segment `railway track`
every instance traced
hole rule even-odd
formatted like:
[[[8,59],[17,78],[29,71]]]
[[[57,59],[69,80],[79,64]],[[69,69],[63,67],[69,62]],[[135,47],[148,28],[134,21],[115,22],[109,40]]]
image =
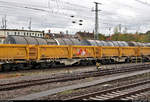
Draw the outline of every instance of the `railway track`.
[[[5,91],[12,90],[16,89],[23,88],[31,86],[40,85],[50,83],[58,82],[62,82],[74,80],[85,79],[83,78],[93,77],[107,75],[119,73],[128,72],[140,70],[144,70],[149,69],[150,65],[150,64],[144,64],[140,65],[136,65],[128,67],[124,67],[126,66],[118,68],[104,69],[100,69],[97,71],[93,71],[78,73],[74,73],[66,75],[56,76],[57,77],[44,78],[33,80],[24,81],[20,81],[12,83],[0,84],[0,91]]]
[[[77,68],[78,67],[83,68],[88,66],[89,68],[89,66],[94,67],[95,67],[95,64],[90,64],[92,65],[76,65],[68,66],[60,65],[56,65],[52,67],[48,67],[44,68],[40,67],[41,68],[26,68],[22,69],[10,70],[2,71],[0,67],[0,74],[7,74],[19,72],[25,72],[23,73],[27,72],[31,71],[29,72],[36,71],[44,70],[57,69],[66,69]],[[131,63],[119,62],[117,63],[113,63],[109,64],[111,63],[107,64],[101,64],[104,66],[117,65],[119,65],[126,64],[124,65],[129,64]],[[137,63],[133,63],[131,64],[135,64]],[[146,61],[145,63],[147,63]],[[140,64],[139,62],[138,64]]]
[[[102,91],[95,92],[86,94],[84,95],[73,97],[69,99],[65,99],[68,100],[133,100],[139,97],[139,96],[146,95],[146,92],[150,92],[150,80],[146,80],[144,81],[143,81],[131,84],[125,85],[118,87],[114,87],[116,88],[109,89]]]
[[[52,67],[42,68],[43,67],[37,68],[26,68],[22,69],[10,70],[2,71],[0,68],[0,74],[3,73],[1,74],[8,73],[12,73],[19,72],[23,72],[34,71],[43,70],[56,69],[65,69],[63,68],[67,69],[68,68],[72,68],[81,67],[82,68],[86,66],[82,65],[76,65],[68,66],[60,65],[56,65]],[[96,66],[94,65],[88,65],[91,66]]]

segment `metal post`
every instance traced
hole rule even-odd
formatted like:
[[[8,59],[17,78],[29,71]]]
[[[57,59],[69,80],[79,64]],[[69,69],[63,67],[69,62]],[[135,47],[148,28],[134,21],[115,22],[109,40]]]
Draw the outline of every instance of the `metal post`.
[[[29,25],[28,29],[31,30],[31,26],[32,22],[30,17],[29,21]]]
[[[96,6],[95,11],[95,39],[98,39],[98,25],[99,27],[98,22],[98,3],[95,2],[96,5],[95,8]]]
[[[4,26],[5,24],[4,29],[8,28],[7,27],[7,24],[6,15],[4,17]]]
[[[102,10],[98,10],[98,4],[100,4],[102,3],[94,2],[95,4],[95,11],[94,9],[95,15],[95,31],[94,38],[95,40],[98,39],[98,31],[99,33],[98,29],[99,27],[98,20],[98,12]]]

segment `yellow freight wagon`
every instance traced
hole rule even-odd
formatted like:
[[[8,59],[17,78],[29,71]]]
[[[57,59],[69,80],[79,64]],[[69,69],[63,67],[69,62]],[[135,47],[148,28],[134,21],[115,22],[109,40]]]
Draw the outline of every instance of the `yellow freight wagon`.
[[[102,52],[102,57],[107,57],[120,56],[120,51],[119,47],[110,47],[106,46],[108,47],[104,46],[106,47],[102,47],[101,54]]]
[[[140,50],[140,55],[149,56],[150,56],[150,47],[141,47]]]
[[[77,61],[81,61],[84,63],[91,63],[89,62],[100,60],[98,61],[107,60],[111,60],[110,62],[122,60],[128,60],[127,63],[129,60],[133,60],[138,57],[143,58],[150,60],[149,55],[150,57],[150,47],[122,47],[102,46],[93,46],[67,45],[27,45],[9,44],[1,44],[0,47],[0,61],[3,65],[4,66],[8,68],[9,65],[9,68],[15,65],[15,69],[16,67],[20,68],[20,65],[25,66],[29,66],[27,65],[34,66],[34,67],[40,65],[40,67],[43,67],[44,64],[51,61],[56,62],[56,60],[61,62],[62,63],[76,63]],[[19,63],[21,64],[17,66],[16,63]],[[8,64],[10,63],[14,63],[16,64]]]
[[[39,45],[38,48],[38,60],[49,59],[58,59],[65,58],[69,58],[69,49],[70,51],[69,46],[55,45]]]
[[[89,46],[71,46],[71,58],[96,58],[95,49],[97,47]]]
[[[117,57],[121,57],[128,56],[126,57],[139,56],[146,56],[150,55],[150,47],[109,47],[87,46],[79,46],[55,45],[24,45],[6,44],[1,44],[0,47],[0,60],[36,60],[53,59],[65,59],[82,58],[96,58],[109,57],[113,57],[113,56]]]
[[[27,45],[17,45],[13,44],[15,45],[11,44],[0,44],[0,58],[1,62],[3,59],[3,61],[8,60],[8,61],[19,60],[29,60],[29,55],[28,52],[29,54],[29,49]]]
[[[121,56],[132,57],[133,56],[137,56],[138,54],[138,47],[121,47]]]

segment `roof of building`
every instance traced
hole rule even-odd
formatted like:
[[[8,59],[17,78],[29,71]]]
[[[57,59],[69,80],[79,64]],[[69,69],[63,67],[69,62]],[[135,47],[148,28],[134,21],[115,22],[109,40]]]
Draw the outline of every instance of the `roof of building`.
[[[94,39],[94,33],[84,32],[78,32],[77,31],[76,36],[79,35],[81,37],[83,38],[81,39]]]
[[[0,31],[20,31],[33,32],[38,32],[43,33],[43,31],[40,31],[28,30],[16,29],[0,29]]]
[[[70,34],[66,34],[54,33],[47,33],[45,34],[52,38],[63,38],[61,37],[65,38],[69,37],[73,37],[75,36]]]

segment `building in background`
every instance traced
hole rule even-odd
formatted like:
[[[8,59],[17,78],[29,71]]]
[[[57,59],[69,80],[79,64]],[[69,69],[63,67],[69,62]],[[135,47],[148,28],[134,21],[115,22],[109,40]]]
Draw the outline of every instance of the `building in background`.
[[[48,30],[48,33],[45,33],[45,38],[53,39],[56,38],[74,38],[74,35],[68,34],[69,33],[65,34],[63,32],[57,33],[51,33],[51,30]]]
[[[44,37],[44,31],[40,31],[26,30],[12,29],[0,29],[0,43],[3,43],[4,39],[9,35],[23,36],[27,36],[38,37]]]
[[[91,40],[89,39],[93,40],[94,38],[94,33],[84,32],[78,32],[75,34],[75,38],[82,40],[87,39],[88,39]]]

